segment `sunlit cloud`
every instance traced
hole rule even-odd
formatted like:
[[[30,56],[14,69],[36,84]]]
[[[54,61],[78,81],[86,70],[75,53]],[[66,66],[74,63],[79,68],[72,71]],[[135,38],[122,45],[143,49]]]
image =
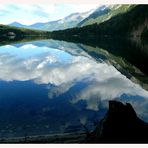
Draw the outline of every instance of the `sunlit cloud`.
[[[20,48],[25,49],[32,48],[32,49],[37,47],[31,44],[28,44],[23,46]],[[9,45],[8,44],[8,46],[9,46]]]

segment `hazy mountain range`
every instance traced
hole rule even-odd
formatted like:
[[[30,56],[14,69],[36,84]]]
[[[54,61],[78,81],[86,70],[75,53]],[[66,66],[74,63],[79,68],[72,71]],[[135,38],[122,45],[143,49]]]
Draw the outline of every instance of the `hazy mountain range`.
[[[79,23],[90,15],[93,11],[94,10],[90,10],[90,11],[82,13],[75,13],[71,14],[68,16],[62,19],[56,20],[57,21],[52,21],[44,23],[37,23],[30,25],[25,25],[21,24],[18,22],[14,22],[10,24],[7,25],[12,26],[24,28],[34,29],[43,30],[53,31],[54,30],[64,30],[64,29],[76,27],[78,23]]]
[[[40,22],[30,25],[25,25],[21,24],[18,22],[14,22],[10,24],[7,25],[12,26],[31,29],[46,30],[50,31],[57,30],[62,30],[70,28],[78,27],[82,27],[88,25],[96,23],[98,23],[98,24],[106,20],[107,20],[116,15],[127,11],[132,5],[101,5],[103,6],[99,6],[96,10],[91,10],[87,12],[81,13],[75,13],[71,14],[68,16],[62,19],[54,21],[52,21],[44,23],[40,23]]]

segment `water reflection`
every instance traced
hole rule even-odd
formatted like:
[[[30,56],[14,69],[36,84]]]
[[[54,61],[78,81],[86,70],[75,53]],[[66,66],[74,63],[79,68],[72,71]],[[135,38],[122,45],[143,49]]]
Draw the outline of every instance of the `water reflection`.
[[[87,49],[84,45],[51,40],[46,40],[44,41],[39,41],[2,46],[0,48],[0,102],[0,114],[1,118],[0,127],[1,130],[0,135],[2,137],[19,136],[23,136],[25,131],[26,132],[31,135],[36,134],[72,132],[84,130],[82,124],[84,124],[91,129],[93,128],[93,122],[102,118],[107,109],[108,100],[112,99],[116,99],[132,103],[139,116],[146,121],[148,121],[147,102],[148,92],[141,87],[140,85],[133,82],[115,68],[110,61],[109,57],[104,54],[100,53],[99,54],[96,61],[87,51]]]

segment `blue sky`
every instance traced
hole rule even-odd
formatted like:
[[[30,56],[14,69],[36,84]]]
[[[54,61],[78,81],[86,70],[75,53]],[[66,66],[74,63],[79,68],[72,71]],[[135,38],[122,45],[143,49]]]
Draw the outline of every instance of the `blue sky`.
[[[63,18],[68,15],[75,12],[84,12],[94,9],[99,5],[97,4],[63,4],[65,3],[57,4],[18,4],[13,4],[7,3],[9,4],[0,4],[0,24],[8,24],[13,22],[16,21],[27,25],[32,24],[38,22],[45,22],[57,20]]]

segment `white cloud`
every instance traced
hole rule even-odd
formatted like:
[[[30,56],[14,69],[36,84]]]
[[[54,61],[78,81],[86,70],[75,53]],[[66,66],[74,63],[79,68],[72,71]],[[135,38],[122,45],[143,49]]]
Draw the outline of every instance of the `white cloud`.
[[[23,49],[27,49],[32,48],[33,49],[37,47],[31,44],[28,44],[21,47]],[[8,44],[8,46],[9,46],[9,45]]]
[[[63,85],[65,86],[65,92],[66,91],[75,84],[75,83],[84,79],[88,82],[92,82],[83,90],[78,95],[77,99],[84,99],[86,100],[90,98],[90,96],[98,96],[102,99],[108,99],[118,97],[124,93],[134,95],[138,94],[147,97],[148,93],[139,86],[133,83],[124,76],[119,73],[113,66],[102,63],[97,63],[94,61],[85,57],[73,57],[72,60],[65,62],[61,61],[56,57],[50,54],[51,53],[41,55],[37,55],[26,59],[18,57],[13,56],[8,54],[0,54],[0,61],[1,65],[0,70],[0,80],[10,81],[17,80],[21,81],[30,80],[34,79],[34,82],[40,84],[46,84],[50,83],[58,87]],[[57,90],[57,93],[63,93],[64,91]],[[55,89],[53,91],[55,94]],[[106,89],[108,90],[106,93]],[[54,64],[54,66],[51,65]],[[74,100],[77,101],[79,100]]]
[[[16,21],[20,23],[25,24],[27,25],[32,24],[36,22],[48,22],[51,16],[51,14],[54,14],[56,8],[54,4],[49,4],[45,5],[41,4],[35,4],[31,5],[27,4],[8,4],[2,5],[1,3],[0,8],[1,23],[8,24]],[[16,17],[13,17],[14,16]]]
[[[57,87],[58,86],[52,87],[51,87],[49,92],[48,95],[49,99],[53,99],[54,97],[58,97],[59,95],[64,94],[64,93],[69,91],[69,89],[75,84],[71,83],[64,83],[60,85]]]
[[[44,61],[38,64],[37,69],[39,69],[44,68],[46,64],[50,63],[54,63],[58,60],[53,56],[49,56],[51,55],[47,56],[46,56]]]
[[[100,101],[104,101],[113,99],[117,98],[119,99],[121,95],[126,94],[133,96],[137,96],[135,95],[146,97],[144,98],[148,98],[148,92],[142,89],[140,86],[133,83],[125,77],[121,75],[116,75],[118,76],[112,76],[101,82],[100,83],[97,79],[92,82],[93,83],[89,85],[84,89],[82,90],[78,93],[76,98],[71,102],[75,103],[79,102],[77,101],[83,100],[87,102],[87,108],[95,110],[99,110],[98,106],[100,102]]]
[[[56,11],[56,6],[54,4],[42,5],[44,4],[39,4],[39,5],[43,10],[45,13],[49,14],[54,13],[55,9]]]
[[[86,12],[90,10],[95,9],[100,5],[96,4],[80,4],[78,5],[74,5],[74,10],[77,12]]]

